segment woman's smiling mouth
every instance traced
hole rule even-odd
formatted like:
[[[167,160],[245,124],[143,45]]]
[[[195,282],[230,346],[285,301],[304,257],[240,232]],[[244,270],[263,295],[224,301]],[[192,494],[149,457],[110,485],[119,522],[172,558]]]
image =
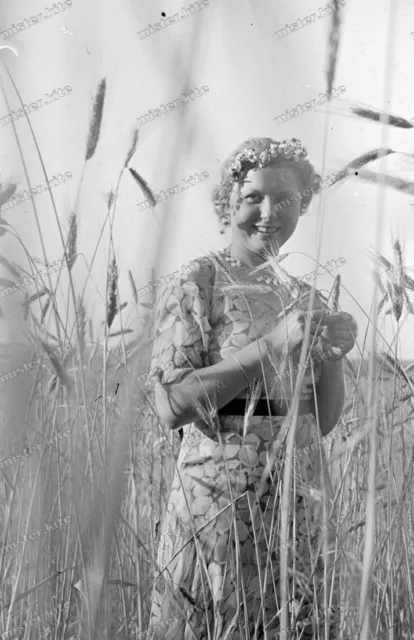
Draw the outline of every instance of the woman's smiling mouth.
[[[261,234],[266,235],[271,235],[278,231],[280,227],[269,226],[261,225],[257,224],[259,225],[253,225],[253,228]]]

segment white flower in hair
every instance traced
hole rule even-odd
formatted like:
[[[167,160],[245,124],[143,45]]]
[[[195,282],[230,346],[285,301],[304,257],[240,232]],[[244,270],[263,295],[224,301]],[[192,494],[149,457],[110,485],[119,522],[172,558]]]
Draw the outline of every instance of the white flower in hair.
[[[256,151],[250,148],[248,148],[245,150],[247,159],[251,160],[252,161],[256,161],[257,159],[257,155]]]
[[[304,161],[308,154],[307,150],[298,139],[292,138],[290,141],[284,140],[281,142],[272,142],[266,150],[258,154],[254,147],[247,147],[235,157],[229,168],[229,174],[235,182],[239,177],[240,172],[244,169],[250,168],[247,165],[256,165],[256,168],[263,168],[268,165],[272,158],[284,155],[287,160],[293,160],[299,162]]]

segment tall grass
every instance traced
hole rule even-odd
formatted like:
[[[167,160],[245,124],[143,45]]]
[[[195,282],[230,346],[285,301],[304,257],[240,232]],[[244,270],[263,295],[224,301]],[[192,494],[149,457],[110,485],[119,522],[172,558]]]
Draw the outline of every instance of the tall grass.
[[[52,620],[53,637],[76,638],[80,628],[84,637],[140,638],[147,627],[152,583],[157,574],[156,551],[179,446],[178,435],[165,433],[151,405],[145,403],[137,382],[134,386],[134,346],[127,348],[126,367],[123,359],[122,336],[117,347],[106,348],[106,392],[100,400],[95,400],[103,391],[102,351],[86,337],[87,309],[77,308],[84,363],[79,362],[76,346],[44,341],[33,325],[33,338],[40,352],[47,354],[49,363],[34,377],[31,396],[27,403],[26,442],[10,442],[16,451],[41,441],[68,427],[72,429],[69,438],[11,468],[1,468],[4,494],[2,545],[70,513],[73,517],[69,527],[20,546],[15,555],[6,553],[1,556],[2,602],[2,630],[14,628],[8,612],[30,618],[37,612],[54,610],[53,603],[71,601],[69,612],[63,611]],[[414,381],[391,345],[380,361],[375,388],[383,400],[378,413],[375,533],[370,611],[372,623],[370,638],[387,638],[392,628],[395,638],[410,638],[414,622],[412,596],[413,532],[413,417],[409,415]],[[324,445],[330,461],[337,511],[347,513],[342,525],[337,524],[338,550],[341,560],[342,639],[358,637],[360,627],[355,586],[361,579],[368,488],[369,454],[366,426],[369,420],[369,406],[364,402],[368,386],[368,354],[361,352],[359,360],[346,360],[347,405],[337,428]],[[109,277],[106,320],[109,329],[120,306],[117,294],[117,272],[114,261]],[[395,270],[387,269],[381,279],[384,290],[401,269],[395,252],[395,265],[385,255],[381,258]],[[86,428],[80,391],[80,368],[84,370],[90,430]],[[41,620],[38,626],[27,627],[25,638],[39,638],[51,621]],[[35,300],[29,306],[28,322],[33,321]],[[412,322],[412,314],[407,304],[401,313]],[[118,367],[125,372],[122,378],[115,376]],[[115,379],[122,379],[115,396]],[[5,446],[2,458],[11,453]],[[395,319],[401,322],[397,305]],[[143,308],[149,318],[152,310]],[[403,285],[408,297],[413,294]]]
[[[27,341],[14,347],[10,363],[30,361],[34,354],[46,356],[42,367],[4,383],[4,423],[0,465],[1,547],[39,529],[42,535],[20,543],[15,550],[0,550],[0,633],[11,633],[20,620],[31,620],[36,611],[40,619],[24,628],[21,638],[74,638],[142,639],[148,626],[152,584],[163,568],[157,566],[156,551],[180,444],[178,433],[167,433],[156,415],[152,394],[145,389],[141,378],[149,363],[155,299],[139,303],[134,278],[130,271],[131,300],[121,302],[113,228],[120,185],[126,169],[147,198],[154,199],[147,181],[130,166],[139,142],[138,131],[134,129],[115,190],[108,196],[108,209],[82,291],[76,291],[71,274],[77,263],[79,205],[83,174],[73,210],[67,212],[67,235],[58,226],[65,263],[55,283],[51,277],[21,303],[27,324]],[[414,627],[414,543],[413,496],[414,380],[399,351],[398,334],[402,321],[414,322],[414,282],[405,265],[404,249],[397,238],[392,258],[375,254],[375,264],[381,301],[373,300],[373,318],[367,317],[374,334],[369,347],[367,334],[356,359],[345,358],[346,404],[337,428],[322,444],[327,454],[335,492],[333,505],[322,495],[321,524],[326,525],[335,511],[334,548],[323,534],[319,551],[326,559],[330,551],[338,561],[341,605],[340,638],[409,639]],[[84,295],[96,254],[108,221],[107,293],[102,314],[105,327],[103,345],[95,341]],[[292,456],[302,373],[296,378],[290,425],[275,442],[267,474],[283,448],[287,458],[283,476],[282,517],[274,524],[280,531],[282,548],[289,548]],[[97,91],[85,150],[85,172],[99,144],[107,96],[106,80],[102,80]],[[281,625],[286,639],[292,616],[303,606],[299,601],[289,608],[287,586],[288,554],[282,556]],[[338,11],[333,14],[328,67],[328,91],[333,87],[340,34]],[[1,461],[29,446],[41,443],[69,428],[69,436],[10,465]],[[396,321],[396,340],[378,355],[375,340],[381,336],[380,320],[391,315]],[[346,164],[347,173],[395,152],[384,144],[381,149],[371,151]],[[339,276],[334,280],[329,304],[332,311],[340,311],[343,286]],[[382,122],[385,111],[355,109],[353,117]],[[24,249],[31,267],[36,263],[10,225],[0,222],[2,232],[11,234]],[[14,279],[21,277],[22,268],[0,256],[2,265]],[[374,179],[405,192],[408,186],[393,182],[384,169]],[[70,524],[44,533],[45,525],[70,515]],[[200,408],[203,419],[215,429],[214,407]],[[125,310],[136,309],[140,326],[129,325]],[[327,606],[332,597],[325,568],[323,600]],[[61,292],[67,302],[66,315],[60,313],[56,301]],[[299,360],[305,361],[310,334],[308,326]],[[45,264],[48,258],[39,222],[38,229]],[[0,199],[12,197],[14,184],[0,193]],[[277,274],[281,274],[280,261],[270,260]],[[113,331],[114,319],[120,318],[121,331]],[[253,397],[245,418],[247,425],[252,413]],[[404,126],[396,115],[389,125]],[[285,273],[287,285],[294,288],[295,282]],[[316,292],[313,287],[308,303],[312,304]],[[229,287],[240,289],[239,283],[229,282]],[[322,232],[323,222],[320,211],[319,226]],[[387,269],[381,276],[379,264]],[[259,584],[262,603],[265,596]]]

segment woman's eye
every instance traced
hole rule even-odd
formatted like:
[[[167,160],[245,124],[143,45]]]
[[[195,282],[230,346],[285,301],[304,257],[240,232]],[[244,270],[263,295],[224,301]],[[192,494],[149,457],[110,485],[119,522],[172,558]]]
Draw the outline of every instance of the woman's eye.
[[[261,196],[257,194],[253,194],[246,196],[244,199],[251,203],[256,203],[261,201]]]

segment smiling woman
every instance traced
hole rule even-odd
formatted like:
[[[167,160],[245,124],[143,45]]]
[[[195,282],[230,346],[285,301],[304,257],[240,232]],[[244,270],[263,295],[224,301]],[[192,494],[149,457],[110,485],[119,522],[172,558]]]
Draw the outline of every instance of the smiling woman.
[[[260,199],[260,190],[265,184],[258,184],[256,201],[249,191],[253,191],[251,180],[255,180],[255,171],[251,171],[251,176],[245,181],[242,194],[239,182],[238,187],[238,195],[234,188],[234,177],[243,166],[245,171],[257,164],[265,166],[266,160],[260,161],[259,153],[265,139],[269,149],[269,155],[272,142],[270,138],[262,139],[250,139],[238,147],[233,154],[233,162],[228,160],[229,166],[227,167],[228,175],[224,175],[221,184],[213,191],[213,200],[216,211],[224,227],[230,224],[229,206],[230,197],[239,199],[237,205],[238,207],[244,199],[253,204],[258,204]],[[273,166],[280,166],[279,182],[273,186],[276,190],[276,197],[273,204],[276,211],[279,212],[286,208],[292,212],[297,209],[296,205],[299,201],[298,215],[303,215],[309,206],[313,196],[320,189],[321,179],[310,163],[305,161],[300,171],[295,164],[295,157],[294,150],[301,148],[294,146],[298,141],[293,137],[293,151],[288,158],[273,159]],[[267,181],[269,187],[272,181],[272,171],[267,171],[268,176]],[[281,151],[288,148],[287,141],[280,143]],[[244,145],[249,145],[249,151],[243,155]],[[264,175],[262,171],[261,176],[263,183]]]
[[[290,484],[284,485],[285,447],[279,450],[270,472],[274,475],[262,486],[269,470],[271,445],[286,423],[296,379],[301,376],[298,416],[293,451],[307,449],[308,457],[298,456],[292,470],[293,494],[288,494],[289,538],[297,539],[308,527],[319,531],[322,517],[320,494],[324,495],[328,510],[332,509],[333,496],[321,437],[328,434],[338,422],[344,403],[344,384],[341,358],[354,346],[351,334],[355,328],[348,314],[331,314],[317,294],[311,315],[309,351],[313,354],[302,371],[298,368],[311,287],[299,279],[280,280],[277,257],[281,248],[294,233],[313,196],[312,192],[295,197],[313,182],[318,187],[320,179],[299,140],[277,142],[267,137],[244,141],[222,164],[220,185],[213,192],[213,204],[222,224],[231,229],[232,241],[226,249],[194,261],[161,289],[154,316],[154,338],[148,382],[160,423],[173,430],[182,429],[183,437],[161,535],[173,530],[178,533],[174,539],[161,536],[150,622],[153,640],[187,638],[233,637],[232,626],[238,626],[237,637],[279,636],[280,589],[282,557],[276,550],[280,545],[281,505]],[[339,593],[334,579],[335,539],[326,540],[330,551],[316,564],[318,534],[294,547],[288,561],[287,574],[304,576],[300,583],[289,577],[288,593],[303,605],[295,621],[295,631],[303,638],[315,637],[313,628],[331,627],[330,637],[337,637],[337,618],[325,607],[326,597],[333,606]],[[158,628],[180,608],[187,614],[159,632]],[[277,205],[288,200],[280,210]]]

